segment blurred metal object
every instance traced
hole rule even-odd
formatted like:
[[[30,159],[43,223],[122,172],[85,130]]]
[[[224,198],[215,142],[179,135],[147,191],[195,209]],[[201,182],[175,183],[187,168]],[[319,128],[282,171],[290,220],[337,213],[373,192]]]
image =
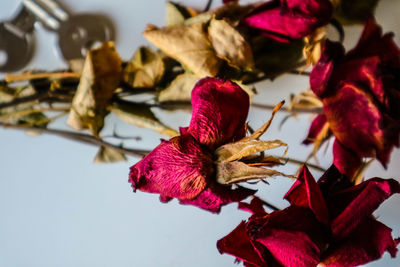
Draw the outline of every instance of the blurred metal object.
[[[97,44],[107,41],[115,40],[115,29],[112,21],[105,16],[97,14],[71,14],[64,9],[55,0],[22,0],[23,6],[14,19],[0,23],[0,72],[10,72],[19,70],[26,66],[32,58],[35,46],[34,33],[34,25],[36,21],[40,21],[48,30],[56,32],[58,36],[58,44],[61,54],[66,61],[85,57],[88,51]]]
[[[30,10],[36,17],[40,21],[44,24],[46,28],[57,33],[59,46],[62,56],[68,61],[73,59],[82,58],[86,56],[87,51],[95,45],[101,43],[115,39],[115,30],[112,21],[106,17],[101,15],[85,13],[86,14],[71,14],[64,9],[55,0],[23,0],[24,6]]]
[[[35,45],[33,31],[34,24],[36,20],[34,15],[29,10],[23,7],[18,12],[14,19],[0,23],[0,72],[12,72],[20,69],[27,65],[32,58]]]

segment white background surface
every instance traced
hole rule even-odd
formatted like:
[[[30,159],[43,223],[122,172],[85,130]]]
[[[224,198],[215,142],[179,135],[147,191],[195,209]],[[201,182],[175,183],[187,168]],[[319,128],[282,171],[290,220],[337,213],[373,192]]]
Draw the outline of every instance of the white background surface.
[[[234,266],[234,257],[219,254],[215,245],[217,240],[231,231],[243,219],[248,218],[248,214],[237,210],[236,204],[225,206],[220,215],[214,215],[194,207],[178,205],[176,199],[167,204],[160,203],[157,195],[133,192],[127,181],[129,168],[137,159],[131,158],[125,163],[96,165],[91,162],[97,150],[93,147],[47,135],[32,137],[18,131],[0,129],[0,266],[183,266]],[[164,0],[141,1],[115,0],[65,0],[61,2],[75,12],[98,12],[106,14],[112,18],[118,30],[117,49],[123,59],[129,59],[139,45],[149,43],[140,35],[148,22],[160,26],[164,24]],[[290,144],[289,157],[305,159],[311,148],[299,145],[305,136],[310,122],[307,114],[296,119],[292,118],[279,130],[278,125],[286,114],[280,113],[276,118],[270,131],[266,134],[265,139],[280,139]],[[308,88],[307,77],[285,75],[272,82],[263,82],[256,86],[260,93],[253,101],[274,104],[292,94]],[[54,34],[47,31],[37,25],[37,52],[34,59],[27,68],[41,68],[47,70],[66,67],[56,49],[57,42]],[[377,21],[383,25],[384,31],[394,31],[396,42],[400,44],[400,1],[382,0],[377,12]],[[107,121],[109,126],[104,133],[110,132],[115,124],[121,134],[142,136],[142,141],[126,143],[132,147],[153,149],[159,142],[159,136],[150,131],[128,126],[111,117]],[[400,196],[394,196],[377,210],[375,215],[394,230],[394,236],[400,236]],[[258,195],[280,207],[288,205],[281,199],[292,182],[278,177],[268,186],[260,183]],[[400,154],[398,148],[393,153],[389,168],[386,172],[377,162],[367,171],[367,177],[380,176],[385,178],[394,177],[400,178]],[[11,16],[20,4],[18,0],[1,0],[0,5],[0,18],[5,19]],[[190,114],[179,113],[175,114],[159,115],[175,127],[188,125]],[[254,127],[259,126],[269,118],[269,111],[252,108],[248,121]],[[361,27],[351,27],[344,42],[351,48],[359,36]],[[400,266],[400,259],[391,260],[386,252],[384,259],[368,266]],[[331,157],[329,152],[320,156],[320,165],[329,167]],[[204,7],[206,1],[181,1],[196,7]],[[297,166],[287,166],[286,172],[294,172]],[[55,125],[64,127],[62,122]],[[216,0],[214,6],[221,4]],[[320,173],[313,172],[318,178]]]

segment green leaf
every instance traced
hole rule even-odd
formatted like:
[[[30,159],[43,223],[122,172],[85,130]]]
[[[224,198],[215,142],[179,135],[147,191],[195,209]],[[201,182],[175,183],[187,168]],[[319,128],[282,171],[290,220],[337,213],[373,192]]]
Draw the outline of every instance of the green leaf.
[[[123,71],[123,80],[128,84],[133,87],[137,87],[141,88],[145,87],[150,88],[155,87],[159,83],[163,76],[165,71],[165,67],[163,57],[160,53],[155,52],[151,49],[147,47],[140,47],[135,53],[126,66]]]
[[[104,125],[104,118],[108,112],[106,108],[110,101],[116,88],[120,85],[122,69],[122,61],[115,49],[113,42],[107,42],[97,49],[90,50],[86,58],[80,81],[74,97],[72,101],[72,105],[67,124],[77,130],[89,128],[96,137]]]
[[[99,150],[94,159],[94,163],[110,163],[122,161],[126,161],[127,160],[125,155],[122,153],[112,148],[101,146]]]
[[[143,104],[121,103],[116,103],[111,107],[111,111],[122,120],[135,126],[150,129],[159,133],[160,134],[173,137],[179,135],[177,131],[167,126],[160,122],[148,106]]]

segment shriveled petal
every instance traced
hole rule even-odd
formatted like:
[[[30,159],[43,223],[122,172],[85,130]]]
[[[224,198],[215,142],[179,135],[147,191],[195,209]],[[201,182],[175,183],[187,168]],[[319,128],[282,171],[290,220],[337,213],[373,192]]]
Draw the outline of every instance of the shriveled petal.
[[[131,182],[134,190],[138,189],[145,192],[158,193],[162,196],[160,200],[167,201],[171,198],[186,199],[192,199],[199,195],[206,187],[209,179],[213,172],[213,168],[211,156],[191,135],[184,135],[164,141],[135,165],[131,167],[129,182]]]
[[[181,199],[180,202],[182,204],[193,205],[198,207],[209,211],[215,213],[219,213],[222,206],[228,204],[232,202],[237,202],[241,201],[247,197],[256,193],[256,191],[242,187],[238,187],[237,189],[233,189],[229,186],[224,186],[211,182],[205,190],[201,192],[198,196],[193,199]]]
[[[278,41],[284,42],[288,42],[292,40],[301,38],[309,34],[317,28],[328,23],[332,14],[332,6],[329,0],[293,0],[281,1],[275,0],[266,3],[258,7],[251,13],[243,19],[241,23],[246,26],[262,30],[269,37]]]
[[[348,236],[359,227],[359,226],[367,217],[371,216],[372,212],[378,208],[380,204],[392,195],[396,193],[400,193],[400,183],[393,179],[372,178],[356,186],[338,192],[329,198],[329,206],[333,216],[335,216],[331,224],[331,229],[333,236],[337,241]]]
[[[254,197],[251,201],[250,203],[239,202],[238,207],[238,209],[242,210],[247,211],[253,214],[263,215],[267,214],[264,209],[263,206],[263,202],[258,197]]]
[[[303,144],[307,144],[306,145],[314,142],[318,137],[321,132],[324,128],[327,122],[326,117],[324,114],[318,114],[314,119],[311,124],[307,137],[303,142]]]
[[[310,74],[310,85],[312,90],[318,97],[322,97],[326,94],[331,94],[332,88],[327,88],[330,80],[333,73],[336,62],[341,60],[344,55],[344,48],[341,43],[337,42],[333,42],[326,40],[320,59],[314,67]]]
[[[376,22],[372,16],[367,20],[366,20],[363,32],[356,46],[346,54],[346,60],[352,60],[356,58],[361,58],[373,56],[379,56],[383,62],[388,65],[398,68],[400,65],[400,49],[396,44],[393,39],[393,33],[389,33],[383,34],[382,29]]]
[[[264,224],[254,220],[258,218],[251,217],[249,224],[249,232],[253,234],[253,239],[265,246],[275,259],[283,266],[316,266],[320,260],[321,249],[325,247],[326,234],[322,224],[317,221],[313,213],[308,209],[291,206],[281,211],[276,211],[266,216]],[[254,225],[250,224],[254,221]]]
[[[284,198],[288,200],[292,205],[305,208],[309,208],[315,215],[318,220],[324,224],[329,225],[329,212],[322,194],[318,185],[306,166],[304,166],[300,172],[297,180],[293,186],[289,190],[286,194]]]
[[[243,138],[245,134],[245,124],[249,108],[249,96],[241,87],[231,81],[217,78],[204,78],[198,82],[192,92],[191,100],[193,108],[192,116],[190,124],[188,128],[181,129],[181,132],[190,134],[199,142],[213,149],[223,144]]]
[[[331,247],[327,252],[322,262],[322,266],[330,267],[357,266],[381,258],[383,253],[387,250],[394,258],[396,255],[398,242],[394,240],[391,235],[391,229],[372,218],[368,218],[361,223],[353,233],[344,240]]]
[[[351,150],[360,157],[366,157],[376,155],[385,150],[388,144],[384,137],[385,135],[384,130],[381,125],[383,121],[382,113],[377,106],[373,104],[374,101],[371,95],[359,84],[351,82],[342,82],[342,87],[333,96],[323,99],[324,111],[331,129],[335,136],[343,146]],[[387,162],[381,162],[384,164]]]
[[[258,244],[258,245],[252,241],[247,233],[246,224],[243,220],[232,232],[217,242],[217,246],[218,250],[221,254],[226,253],[235,256],[238,260],[243,261],[247,264],[253,264],[254,266],[263,267],[268,265],[265,261],[265,257],[263,252],[264,248]]]
[[[360,157],[352,151],[346,148],[337,140],[335,140],[333,147],[333,163],[338,169],[342,174],[344,174],[351,179],[355,174],[361,165],[362,161]]]
[[[315,266],[318,264],[320,251],[319,249],[306,234],[302,232],[292,231],[288,231],[280,229],[269,229],[268,234],[256,240],[266,247],[277,261],[284,266],[300,267],[304,267]]]

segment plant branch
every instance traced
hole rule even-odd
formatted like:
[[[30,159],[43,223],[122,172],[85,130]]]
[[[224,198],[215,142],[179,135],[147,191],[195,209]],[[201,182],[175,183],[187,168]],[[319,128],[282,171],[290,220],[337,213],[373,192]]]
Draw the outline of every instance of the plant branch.
[[[52,129],[34,126],[29,126],[9,124],[0,122],[0,126],[4,128],[8,128],[22,130],[31,130],[39,132],[53,135],[62,137],[84,143],[98,146],[102,146],[114,149],[122,153],[133,156],[138,157],[142,157],[151,152],[147,150],[131,149],[125,148],[107,142],[99,138],[95,137],[91,135],[62,130]]]
[[[322,112],[322,108],[292,108],[282,107],[280,110],[282,111],[294,113],[308,113],[321,114]],[[251,106],[258,108],[273,110],[275,106],[275,105],[262,104],[256,103],[251,103]]]
[[[52,72],[48,73],[42,72],[44,73],[31,73],[13,74],[9,74],[9,73],[5,75],[5,82],[10,83],[24,81],[36,79],[42,79],[46,78],[59,79],[71,78],[75,78],[79,79],[81,75],[79,73],[69,72],[58,72],[54,73]]]
[[[305,164],[310,168],[314,169],[318,171],[325,172],[326,170],[326,169],[320,166],[313,164],[305,162],[300,160],[284,157],[277,157],[280,159],[290,163],[301,165]]]

